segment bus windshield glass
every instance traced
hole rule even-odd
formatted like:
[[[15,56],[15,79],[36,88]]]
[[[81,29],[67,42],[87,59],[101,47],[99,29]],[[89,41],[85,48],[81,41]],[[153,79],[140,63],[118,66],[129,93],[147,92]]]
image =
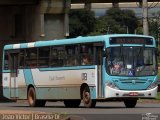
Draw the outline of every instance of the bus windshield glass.
[[[107,72],[109,75],[126,76],[141,76],[156,75],[157,71],[156,62],[155,49],[153,48],[146,48],[142,46],[143,47],[125,47],[119,46],[121,47],[115,47],[107,48],[106,52],[107,57],[106,58],[106,66]]]

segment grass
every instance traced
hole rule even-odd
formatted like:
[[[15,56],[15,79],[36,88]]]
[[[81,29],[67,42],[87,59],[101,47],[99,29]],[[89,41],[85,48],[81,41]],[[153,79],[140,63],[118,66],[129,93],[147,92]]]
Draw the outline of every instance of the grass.
[[[159,100],[160,100],[160,92],[158,92],[157,95],[156,99]]]
[[[160,70],[158,70],[158,78],[160,81]]]

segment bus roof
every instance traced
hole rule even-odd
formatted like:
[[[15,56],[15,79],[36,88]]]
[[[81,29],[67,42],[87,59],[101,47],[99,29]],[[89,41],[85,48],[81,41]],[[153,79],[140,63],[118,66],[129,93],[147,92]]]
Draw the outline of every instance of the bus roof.
[[[113,37],[121,37],[123,36],[128,37],[126,36],[131,37],[131,36],[134,37],[147,37],[154,38],[150,36],[141,35],[129,34],[109,34],[111,35],[106,35],[92,36],[88,36],[84,37],[80,36],[75,38],[65,39],[55,40],[39,41],[27,43],[12,44],[6,45],[4,46],[4,50],[15,49],[25,48],[38,47],[48,46],[59,45],[64,45],[71,44],[82,43],[97,42],[102,42],[109,39],[106,38]]]

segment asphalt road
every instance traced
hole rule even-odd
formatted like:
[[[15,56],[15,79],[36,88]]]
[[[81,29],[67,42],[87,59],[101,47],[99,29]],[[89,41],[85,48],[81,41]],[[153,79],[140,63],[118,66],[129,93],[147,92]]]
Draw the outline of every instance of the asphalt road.
[[[19,111],[26,111],[23,113],[28,113],[26,112],[32,113],[37,112],[35,113],[45,114],[47,113],[52,114],[56,114],[60,115],[65,116],[64,118],[68,120],[160,120],[160,103],[144,102],[138,102],[136,107],[134,108],[125,108],[123,102],[98,102],[96,106],[96,108],[84,108],[83,106],[83,102],[79,108],[65,108],[63,102],[47,102],[46,106],[44,107],[40,107],[32,108],[34,107],[29,107],[27,102],[18,102],[14,103],[0,103],[0,113],[1,115],[3,110],[8,112],[2,114],[9,114],[10,112],[13,113],[13,111],[19,113]],[[36,120],[39,120],[43,118],[37,117]],[[2,116],[0,116],[0,119],[2,119]],[[3,120],[7,120],[5,119],[3,118]],[[49,119],[51,118],[47,118],[47,120]],[[45,118],[42,119],[45,120]]]

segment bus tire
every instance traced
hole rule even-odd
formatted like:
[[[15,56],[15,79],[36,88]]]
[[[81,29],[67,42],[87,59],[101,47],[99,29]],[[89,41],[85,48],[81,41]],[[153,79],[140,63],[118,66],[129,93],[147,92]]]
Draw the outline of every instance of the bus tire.
[[[125,103],[126,108],[134,108],[135,107],[137,103],[137,99],[133,99],[131,100],[124,100],[124,105]]]
[[[44,100],[37,100],[36,97],[36,93],[34,88],[32,87],[31,86],[28,90],[28,92],[27,96],[28,102],[31,107],[41,107],[45,106],[46,101]]]
[[[65,107],[71,108],[75,108],[79,107],[79,106],[81,102],[81,100],[64,100],[64,103]]]
[[[84,106],[88,108],[94,108],[96,105],[96,100],[95,99],[91,99],[91,97],[90,90],[88,86],[85,86],[82,91],[82,98]]]

